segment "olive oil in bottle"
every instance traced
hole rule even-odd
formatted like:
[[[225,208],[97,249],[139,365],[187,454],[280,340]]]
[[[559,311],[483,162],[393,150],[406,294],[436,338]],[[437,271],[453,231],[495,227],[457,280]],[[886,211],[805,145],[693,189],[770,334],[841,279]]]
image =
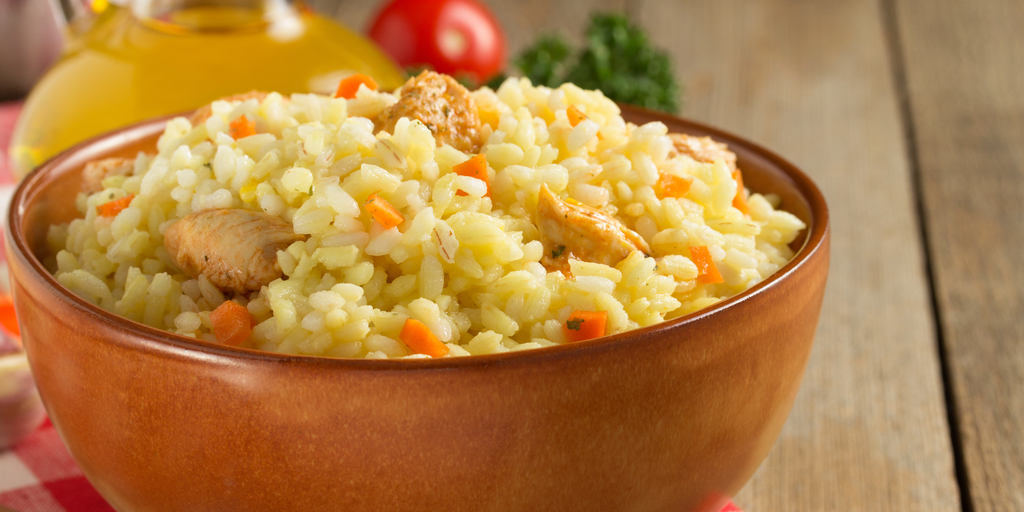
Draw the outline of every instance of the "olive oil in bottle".
[[[400,87],[404,74],[371,42],[299,4],[284,0],[132,0],[125,6],[106,4],[106,0],[93,0],[98,13],[87,28],[69,42],[62,57],[35,87],[27,100],[12,137],[10,153],[18,180],[45,160],[86,138],[150,117],[191,110],[217,98],[251,90],[331,93],[342,77],[358,72],[373,76],[384,90]]]

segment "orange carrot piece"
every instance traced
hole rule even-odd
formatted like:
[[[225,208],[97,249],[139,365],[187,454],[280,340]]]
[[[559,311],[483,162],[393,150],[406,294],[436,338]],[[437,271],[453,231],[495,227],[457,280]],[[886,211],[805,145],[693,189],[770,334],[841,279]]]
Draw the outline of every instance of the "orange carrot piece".
[[[0,299],[0,323],[7,332],[20,338],[20,328],[17,321],[15,309],[12,300],[8,297],[5,296]]]
[[[236,140],[256,134],[256,127],[255,122],[251,120],[246,116],[242,115],[229,123],[229,135]]]
[[[725,282],[712,259],[707,246],[694,246],[690,248],[691,259],[698,269],[697,281],[704,284],[712,284]]]
[[[226,301],[210,313],[210,319],[215,337],[219,343],[231,346],[240,346],[249,336],[252,329],[252,318],[247,308],[232,301]]]
[[[134,194],[129,194],[121,198],[111,201],[98,206],[98,212],[101,217],[113,217],[128,207],[135,196]]]
[[[746,195],[741,172],[739,169],[733,171],[732,176],[737,183],[737,193],[732,202],[733,206],[745,214],[749,213],[749,209],[746,200]]]
[[[453,171],[460,176],[466,176],[478,179],[484,181],[487,185],[486,197],[491,197],[491,190],[487,172],[487,163],[485,154],[479,154],[462,163],[458,164],[453,167]],[[461,190],[457,190],[456,194],[463,197],[469,194]]]
[[[582,120],[587,119],[587,116],[580,111],[575,105],[570,105],[566,112],[571,126],[574,127],[578,125]]]
[[[680,198],[686,195],[691,185],[691,181],[687,179],[670,174],[664,173],[659,173],[660,177],[656,189],[660,198],[672,197],[673,198]]]
[[[425,324],[409,317],[404,324],[399,336],[400,340],[416,353],[428,355],[432,357],[441,357],[449,353],[449,348],[436,337]]]
[[[593,311],[575,310],[563,325],[563,333],[567,341],[572,342],[577,342],[587,340],[604,336],[606,334],[607,322],[607,311]]]
[[[386,229],[398,226],[404,221],[404,217],[395,207],[375,193],[369,196],[364,204],[367,210],[373,218],[377,222]]]
[[[340,81],[340,82],[334,97],[337,98],[354,99],[359,89],[360,85],[364,85],[371,90],[377,90],[378,84],[370,77],[364,74],[356,73]]]

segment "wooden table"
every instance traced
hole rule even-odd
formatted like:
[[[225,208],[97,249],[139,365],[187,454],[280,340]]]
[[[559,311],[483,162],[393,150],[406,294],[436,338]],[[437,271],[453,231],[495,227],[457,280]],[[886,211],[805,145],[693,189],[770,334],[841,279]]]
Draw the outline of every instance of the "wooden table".
[[[958,0],[678,0],[487,0],[506,29],[514,53],[544,32],[561,31],[577,41],[592,9],[625,11],[647,28],[654,43],[670,51],[679,77],[687,88],[683,115],[743,135],[788,157],[814,178],[828,198],[834,224],[832,270],[815,346],[797,403],[774,450],[736,501],[748,511],[1024,511],[1024,192],[1024,1],[965,2]],[[321,0],[314,5],[356,28],[364,28],[376,2]]]

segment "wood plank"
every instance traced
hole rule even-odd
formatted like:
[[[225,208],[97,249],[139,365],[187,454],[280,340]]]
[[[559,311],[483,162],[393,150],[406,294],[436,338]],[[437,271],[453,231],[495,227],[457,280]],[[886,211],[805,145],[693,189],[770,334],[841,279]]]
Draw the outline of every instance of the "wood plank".
[[[689,88],[684,114],[752,138],[792,160],[817,180],[830,204],[834,229],[832,270],[815,346],[800,395],[784,431],[765,464],[737,498],[737,503],[752,511],[888,510],[895,511],[948,511],[960,509],[945,409],[929,293],[915,212],[907,152],[889,60],[882,13],[878,2],[853,0],[823,2],[718,0],[714,2],[644,2],[641,19],[657,43],[672,50],[677,70]]]
[[[1020,28],[1024,6],[1019,0],[1002,0],[982,2],[899,0],[895,5],[914,129],[937,300],[955,403],[970,500],[975,511],[1024,510],[1024,353],[1024,205],[1024,35]]]

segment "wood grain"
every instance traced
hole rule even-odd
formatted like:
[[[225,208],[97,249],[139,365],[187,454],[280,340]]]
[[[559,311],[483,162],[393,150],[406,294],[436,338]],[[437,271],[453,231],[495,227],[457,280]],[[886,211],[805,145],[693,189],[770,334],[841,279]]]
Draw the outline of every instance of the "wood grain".
[[[896,17],[905,60],[905,72],[917,144],[921,188],[943,336],[946,347],[972,507],[977,512],[1024,510],[1024,352],[1024,170],[1024,35],[1019,26],[1024,17],[1024,4],[1016,0],[976,2],[900,0],[896,2]]]
[[[960,510],[919,229],[916,222],[910,172],[879,3],[870,1],[848,0],[827,2],[722,0],[714,2],[644,2],[641,19],[658,44],[671,49],[678,72],[689,87],[685,114],[751,138],[792,159],[819,183],[831,207],[834,228],[832,269],[814,352],[797,402],[786,427],[768,460],[737,498],[737,503],[752,511],[870,510],[875,511],[945,511]]]

